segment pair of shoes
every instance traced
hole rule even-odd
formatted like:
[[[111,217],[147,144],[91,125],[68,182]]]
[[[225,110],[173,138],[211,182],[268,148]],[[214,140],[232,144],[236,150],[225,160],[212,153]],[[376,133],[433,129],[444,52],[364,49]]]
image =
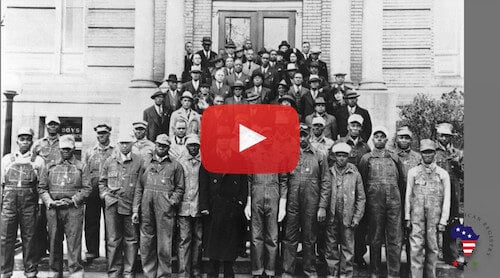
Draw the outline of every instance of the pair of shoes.
[[[354,262],[358,267],[362,269],[365,269],[369,266],[368,265],[364,259],[362,258],[358,259],[355,259]]]

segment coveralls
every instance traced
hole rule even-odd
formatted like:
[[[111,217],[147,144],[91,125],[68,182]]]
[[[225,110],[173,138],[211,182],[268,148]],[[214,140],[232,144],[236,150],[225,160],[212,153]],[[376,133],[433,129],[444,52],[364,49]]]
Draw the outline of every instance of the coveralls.
[[[137,186],[134,201],[134,212],[141,212],[140,244],[141,260],[145,277],[171,277],[172,271],[172,235],[174,231],[175,211],[175,206],[181,202],[185,189],[184,172],[181,165],[176,161],[171,159],[168,155],[161,158],[155,155],[150,162],[146,162],[144,166],[144,171]]]
[[[142,164],[141,157],[133,153],[125,155],[121,153],[115,153],[106,160],[104,164],[100,175],[99,184],[100,197],[105,201],[106,242],[108,267],[108,277],[134,277],[133,270],[137,255],[138,247],[138,232],[132,221],[132,206],[135,193],[135,189],[138,183]]]
[[[288,181],[287,215],[285,227],[285,236],[283,242],[283,267],[285,272],[284,277],[291,277],[295,275],[295,269],[298,243],[301,238],[303,252],[303,269],[306,276],[316,276],[315,259],[316,261],[315,247],[318,229],[317,212],[320,207],[326,209],[327,203],[328,191],[331,183],[326,158],[322,153],[308,149],[306,150],[301,150],[299,161],[296,168],[289,174]]]
[[[13,272],[15,251],[15,244],[17,236],[18,226],[21,232],[24,271],[25,277],[35,277],[37,274],[37,266],[38,262],[35,236],[36,232],[36,224],[38,205],[38,194],[37,190],[38,182],[38,178],[41,173],[44,163],[42,158],[33,154],[29,151],[24,154],[18,152],[9,154],[3,157],[2,162],[2,184],[3,188],[2,205],[0,224],[0,233],[1,237],[0,246],[0,262],[2,277],[11,277]]]
[[[449,217],[450,205],[450,178],[447,172],[442,168],[433,163],[429,165],[421,164],[411,169],[408,173],[408,179],[406,192],[405,213],[405,220],[410,220],[412,229],[410,234],[411,256],[411,277],[423,277],[432,278],[436,278],[436,267],[439,250],[437,236],[437,224],[446,225]]]

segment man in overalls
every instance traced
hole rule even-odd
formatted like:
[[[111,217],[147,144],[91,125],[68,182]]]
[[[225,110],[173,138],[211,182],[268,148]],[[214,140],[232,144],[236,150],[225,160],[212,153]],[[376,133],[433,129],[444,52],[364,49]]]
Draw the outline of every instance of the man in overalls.
[[[17,134],[17,144],[19,148],[18,152],[10,153],[3,157],[2,162],[2,185],[3,189],[1,217],[0,220],[0,233],[1,237],[0,246],[1,253],[0,258],[1,276],[7,278],[12,276],[14,264],[15,249],[18,227],[21,229],[21,234],[23,254],[24,273],[26,277],[36,277],[38,261],[36,244],[38,244],[35,240],[38,199],[37,187],[38,185],[38,178],[44,165],[44,161],[40,156],[34,155],[30,150],[33,143],[33,130],[28,127],[21,127]]]
[[[435,278],[439,247],[437,238],[438,232],[444,232],[449,217],[450,207],[450,178],[448,173],[442,168],[436,165],[435,159],[436,149],[434,141],[427,139],[423,139],[420,144],[420,150],[422,154],[423,163],[409,170],[408,175],[406,191],[405,216],[406,227],[411,230],[410,238],[411,252],[411,277],[420,278],[424,277],[424,273],[426,278]]]

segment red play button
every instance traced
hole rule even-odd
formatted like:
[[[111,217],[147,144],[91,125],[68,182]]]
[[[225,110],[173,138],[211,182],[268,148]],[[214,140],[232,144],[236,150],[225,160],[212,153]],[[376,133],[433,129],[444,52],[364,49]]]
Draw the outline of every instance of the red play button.
[[[202,163],[208,171],[220,173],[254,174],[259,173],[276,173],[289,172],[296,168],[299,157],[299,122],[297,113],[292,107],[275,105],[259,105],[255,104],[245,105],[227,105],[211,106],[203,112],[201,127],[201,151]]]

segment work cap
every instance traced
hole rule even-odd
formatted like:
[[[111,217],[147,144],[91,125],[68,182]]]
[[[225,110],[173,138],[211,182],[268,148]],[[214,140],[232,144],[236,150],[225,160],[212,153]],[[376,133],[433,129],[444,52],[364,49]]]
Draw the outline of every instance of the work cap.
[[[389,133],[386,127],[382,126],[376,126],[373,130],[372,136],[373,135],[374,135],[379,132],[385,133],[384,134],[387,138],[389,135]]]
[[[324,118],[322,117],[314,117],[312,121],[312,125],[315,126],[313,125],[319,124],[323,126],[323,128],[326,124],[326,122]]]
[[[54,123],[60,124],[60,121],[58,117],[56,116],[47,116],[45,121],[47,125],[51,123],[52,122],[56,122]]]
[[[396,135],[400,136],[405,135],[409,136],[410,138],[412,137],[412,133],[410,129],[406,126],[403,126],[401,127],[397,130]]]
[[[20,127],[18,130],[17,135],[18,137],[22,135],[28,135],[33,136],[34,134],[33,130],[29,127]]]
[[[351,115],[350,115],[348,119],[348,123],[357,122],[362,125],[364,120],[362,116],[358,114],[353,114]]]
[[[104,123],[100,124],[99,124],[94,127],[94,129],[97,133],[105,131],[106,132],[110,132],[112,130],[111,126],[108,125]]]
[[[349,144],[342,142],[337,144],[336,144],[332,147],[331,152],[334,153],[345,153],[349,154],[351,150],[351,146]]]
[[[437,133],[443,134],[454,135],[453,131],[453,127],[452,124],[448,123],[440,123],[436,128]]]
[[[420,151],[422,152],[428,150],[430,150],[435,151],[436,149],[435,142],[430,139],[424,139],[420,141]]]
[[[171,146],[170,139],[167,137],[169,136],[165,134],[162,134],[158,135],[155,142],[158,143]]]
[[[63,149],[64,148],[69,148],[73,149],[75,146],[75,140],[73,135],[63,135],[59,137],[59,148]]]
[[[134,129],[141,128],[142,128],[146,129],[148,125],[148,123],[144,121],[139,121],[135,122],[132,124]]]

